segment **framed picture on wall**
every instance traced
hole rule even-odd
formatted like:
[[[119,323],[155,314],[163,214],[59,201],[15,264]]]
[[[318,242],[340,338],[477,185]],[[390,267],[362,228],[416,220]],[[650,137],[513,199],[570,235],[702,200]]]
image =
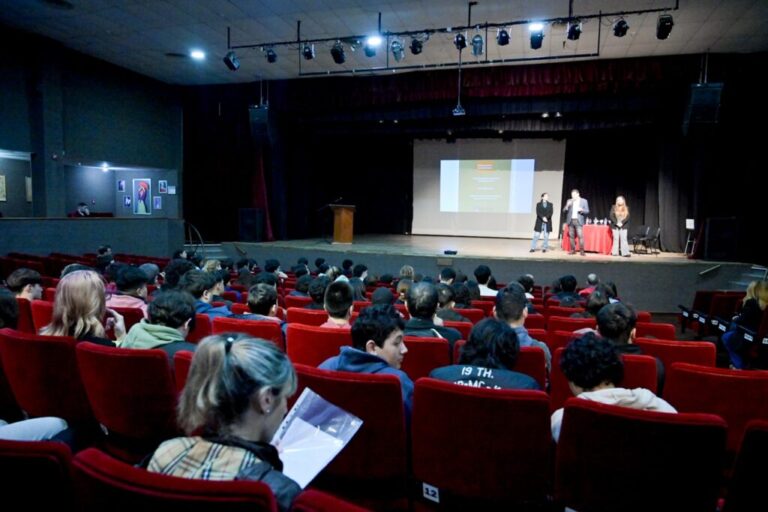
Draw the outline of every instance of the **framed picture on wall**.
[[[6,184],[6,179],[5,175],[0,175],[0,201],[4,201],[3,202],[7,201]]]
[[[150,203],[151,193],[151,179],[132,179],[132,193],[133,215],[151,215],[152,211],[152,204]]]
[[[162,210],[162,197],[160,196],[154,196],[153,199],[153,208],[156,210]]]
[[[117,191],[120,192],[125,192],[126,181],[124,180],[118,180],[117,183]]]
[[[25,191],[26,201],[30,203],[32,202],[33,198],[32,182],[32,178],[26,175],[25,180]]]
[[[123,198],[123,206],[127,208],[130,208],[132,203],[131,196],[127,195],[124,195]]]
[[[159,180],[158,183],[158,190],[160,194],[164,194],[167,193],[168,185],[166,180]]]

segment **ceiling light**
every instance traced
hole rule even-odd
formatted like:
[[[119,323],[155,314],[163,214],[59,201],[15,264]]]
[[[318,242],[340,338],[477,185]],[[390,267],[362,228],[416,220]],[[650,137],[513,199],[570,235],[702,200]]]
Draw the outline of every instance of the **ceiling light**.
[[[410,49],[411,53],[414,55],[418,55],[422,53],[423,49],[423,42],[420,40],[415,38],[411,40]]]
[[[273,48],[268,48],[266,51],[266,58],[269,63],[275,63],[277,60],[277,54]]]
[[[582,26],[581,22],[569,22],[567,35],[567,39],[570,40],[575,41],[579,39],[582,32]]]
[[[369,36],[366,40],[366,45],[368,46],[375,47],[373,48],[379,47],[382,43],[382,38],[378,35],[372,35],[374,36]]]
[[[308,43],[303,46],[302,51],[302,56],[303,56],[305,60],[310,60],[314,59],[315,55],[315,49],[313,44]]]
[[[620,19],[614,24],[613,28],[613,32],[615,37],[623,37],[627,34],[629,27],[628,23],[624,19]]]
[[[535,50],[541,48],[543,42],[544,36],[543,29],[544,31],[544,25],[541,23],[532,23],[529,25],[530,37],[530,47]]]
[[[472,39],[471,44],[472,42],[472,54],[477,57],[482,56],[484,43],[483,38],[480,34],[476,34]]]
[[[235,52],[230,50],[223,59],[223,61],[228,68],[232,71],[238,70],[240,66],[240,62],[235,53]]]
[[[194,49],[190,51],[190,57],[195,60],[203,60],[207,57],[206,56],[205,52],[202,51],[197,49]]]
[[[454,40],[454,44],[456,48],[460,51],[466,48],[467,44],[465,35],[461,33],[460,33],[455,36]]]
[[[539,32],[543,31],[544,27],[543,23],[538,22],[534,22],[529,24],[529,31],[534,32]]]
[[[550,116],[551,115],[547,112],[543,112],[541,115],[541,118],[544,119],[548,119]]]
[[[101,164],[101,168],[102,172],[106,172],[105,173],[109,171],[109,167],[108,163],[105,162]]]
[[[331,50],[331,54],[333,59],[336,64],[343,64],[345,61],[345,54],[343,45],[340,41],[336,41]]]
[[[672,30],[674,23],[672,15],[666,14],[659,16],[657,23],[657,28],[656,37],[660,40],[664,40],[668,38]]]
[[[400,62],[405,56],[405,50],[402,43],[398,40],[394,40],[391,44],[391,51],[396,62]]]
[[[509,44],[510,37],[508,32],[507,30],[502,28],[498,31],[497,36],[497,44],[500,46],[505,46]]]

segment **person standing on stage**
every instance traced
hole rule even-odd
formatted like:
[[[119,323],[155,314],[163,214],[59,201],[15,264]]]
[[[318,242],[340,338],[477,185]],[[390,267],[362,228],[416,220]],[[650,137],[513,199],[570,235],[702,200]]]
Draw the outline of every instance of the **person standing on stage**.
[[[570,254],[575,254],[576,246],[576,239],[578,238],[581,256],[585,256],[583,233],[583,226],[586,222],[586,217],[589,213],[588,200],[581,198],[578,189],[571,190],[571,199],[568,200],[563,210],[566,214],[565,221],[568,227],[571,245]]]
[[[535,252],[537,242],[540,236],[543,237],[542,252],[546,253],[548,249],[548,241],[552,223],[551,219],[553,214],[553,207],[552,203],[548,201],[548,195],[546,192],[541,195],[541,201],[536,206],[536,213],[537,217],[534,229],[534,234],[531,246],[530,252]]]
[[[629,209],[623,196],[617,196],[615,204],[611,207],[610,216],[610,222],[613,236],[612,255],[617,257],[620,251],[622,257],[631,257],[628,242],[628,229],[630,217]]]

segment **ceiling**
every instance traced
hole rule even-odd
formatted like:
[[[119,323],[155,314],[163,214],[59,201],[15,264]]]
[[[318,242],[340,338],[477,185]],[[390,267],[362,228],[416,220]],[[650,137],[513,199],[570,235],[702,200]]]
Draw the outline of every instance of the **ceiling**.
[[[259,79],[299,78],[299,63],[304,73],[322,73],[387,66],[387,52],[380,48],[376,57],[368,58],[361,51],[346,50],[346,64],[336,65],[329,54],[332,42],[315,44],[317,57],[310,62],[299,58],[297,45],[276,47],[277,62],[270,64],[261,50],[245,49],[237,51],[242,67],[236,72],[229,71],[221,60],[227,51],[227,26],[232,28],[232,45],[255,44],[296,39],[297,20],[301,20],[302,39],[332,38],[373,33],[377,28],[378,12],[382,13],[382,31],[398,32],[466,25],[467,1],[458,0],[70,0],[75,9],[66,10],[50,6],[51,0],[2,0],[0,22],[54,39],[77,51],[168,83],[189,85],[249,82]],[[680,0],[680,10],[671,11],[675,24],[668,40],[656,40],[657,13],[626,16],[630,28],[626,37],[616,38],[610,29],[615,18],[585,20],[579,41],[566,41],[564,26],[546,26],[542,49],[530,50],[528,28],[522,24],[510,29],[510,44],[501,48],[495,41],[496,30],[491,30],[485,44],[489,60],[558,59],[600,53],[596,58],[617,58],[712,52],[755,52],[768,50],[768,31],[762,26],[768,19],[768,0]],[[568,16],[568,0],[482,0],[473,8],[472,23],[498,23],[518,20],[555,18]],[[390,67],[443,65],[456,62],[457,52],[451,42],[455,33],[433,34],[418,57],[408,52],[400,64],[389,58]],[[674,6],[674,0],[574,0],[574,15]],[[165,53],[187,53],[194,48],[207,52],[207,58],[200,62],[187,58],[169,57]],[[466,49],[462,58],[476,61]],[[598,26],[602,31],[598,45]]]

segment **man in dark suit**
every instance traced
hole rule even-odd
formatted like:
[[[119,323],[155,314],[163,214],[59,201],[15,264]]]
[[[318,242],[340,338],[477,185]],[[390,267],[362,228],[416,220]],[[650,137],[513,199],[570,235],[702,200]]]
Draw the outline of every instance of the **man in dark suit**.
[[[537,217],[534,229],[534,234],[531,246],[530,252],[535,252],[537,243],[540,236],[543,237],[542,252],[546,253],[549,247],[548,241],[551,230],[552,223],[553,207],[552,203],[548,201],[548,195],[546,192],[541,195],[541,201],[536,206],[536,211]]]
[[[581,198],[578,189],[573,189],[571,193],[571,199],[568,200],[563,210],[565,217],[564,221],[568,227],[570,237],[571,247],[569,254],[575,254],[576,246],[576,239],[578,238],[581,256],[585,256],[583,234],[583,226],[586,222],[586,217],[589,213],[589,209],[588,200]]]

